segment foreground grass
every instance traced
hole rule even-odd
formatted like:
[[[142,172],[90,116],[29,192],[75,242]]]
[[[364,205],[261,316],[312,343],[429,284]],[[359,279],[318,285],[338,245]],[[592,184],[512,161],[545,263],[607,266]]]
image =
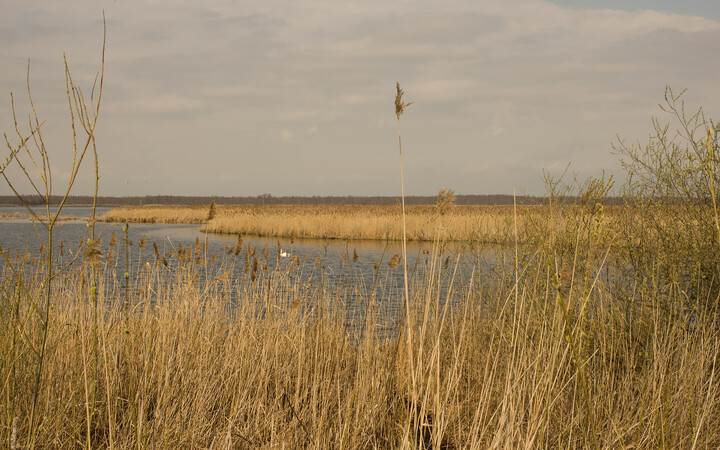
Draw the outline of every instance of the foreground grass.
[[[127,305],[119,284],[111,278],[99,286],[101,310],[97,316],[89,299],[84,267],[57,279],[38,409],[37,443],[44,447],[98,447],[269,448],[273,447],[362,448],[438,447],[451,448],[583,448],[716,448],[720,443],[720,387],[717,370],[720,331],[712,314],[700,314],[690,322],[669,312],[658,300],[672,294],[648,290],[622,302],[598,281],[586,288],[552,287],[543,281],[558,277],[548,265],[534,264],[521,276],[461,277],[431,260],[417,273],[411,286],[412,354],[405,345],[407,326],[396,321],[402,293],[391,268],[377,270],[372,287],[354,279],[339,287],[324,284],[321,265],[288,265],[284,270],[242,269],[241,258],[226,261],[218,276],[201,281],[206,267],[188,261],[177,266],[146,265],[132,282],[133,292]],[[26,442],[36,347],[42,327],[30,299],[39,296],[44,268],[25,264],[24,287],[5,269],[2,280],[0,343],[3,410],[0,437],[5,446]],[[386,334],[389,319],[400,334]],[[449,294],[442,281],[455,283]]]
[[[402,240],[402,230],[399,206],[341,205],[247,205],[243,206],[219,206],[213,219],[207,221],[208,207],[145,206],[114,209],[103,215],[100,220],[111,222],[205,224],[209,232],[260,236],[335,239]],[[406,215],[408,239],[418,241],[448,240],[506,244],[514,242],[515,236],[513,229],[513,206],[476,206],[456,205],[443,209],[433,206],[415,206],[407,206]],[[520,208],[518,231],[519,240],[523,243],[531,232],[532,218],[548,215],[548,208],[541,206],[525,206]]]

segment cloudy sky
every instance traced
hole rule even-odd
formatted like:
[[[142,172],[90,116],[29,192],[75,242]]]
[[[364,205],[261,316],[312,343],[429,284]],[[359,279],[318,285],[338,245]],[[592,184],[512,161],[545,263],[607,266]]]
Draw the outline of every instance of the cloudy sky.
[[[13,91],[18,115],[27,118],[26,71],[30,60],[30,84],[54,167],[56,191],[67,178],[71,141],[62,58],[65,51],[74,79],[88,95],[100,63],[103,9],[107,20],[105,82],[98,131],[102,195],[398,195],[399,189],[397,130],[393,104],[396,81],[405,89],[407,101],[415,101],[401,118],[407,194],[432,195],[445,186],[463,194],[543,193],[543,170],[559,175],[567,165],[581,177],[613,173],[621,181],[624,176],[610,147],[618,135],[630,142],[648,140],[653,115],[668,120],[658,107],[667,85],[688,91],[684,99],[692,108],[702,106],[711,117],[720,118],[720,2],[713,0],[400,0],[132,1],[128,0],[4,1],[0,5],[0,128],[15,143],[9,96]],[[88,193],[92,173],[88,164],[79,181],[77,194]],[[11,192],[1,184],[0,195]]]

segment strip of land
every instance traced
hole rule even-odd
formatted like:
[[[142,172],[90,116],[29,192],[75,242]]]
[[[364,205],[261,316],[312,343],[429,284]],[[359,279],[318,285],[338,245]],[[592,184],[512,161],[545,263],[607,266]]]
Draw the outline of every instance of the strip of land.
[[[20,212],[6,213],[0,212],[0,221],[17,220],[33,220],[33,217],[29,213],[25,212]],[[58,218],[59,221],[63,221],[80,220],[80,217],[65,215],[60,215]],[[47,220],[47,217],[45,213],[39,212],[38,217],[42,220]]]
[[[209,206],[155,206],[117,208],[103,215],[100,220],[111,222],[185,224],[202,224],[208,232],[259,236],[361,240],[402,240],[401,208],[397,205],[251,205],[215,206],[211,215]],[[417,241],[431,241],[437,239],[460,241],[471,240],[492,243],[514,242],[516,221],[518,240],[524,240],[535,217],[547,215],[548,209],[543,206],[519,206],[516,215],[511,205],[480,206],[458,205],[442,208],[434,206],[413,205],[406,208],[407,239]]]

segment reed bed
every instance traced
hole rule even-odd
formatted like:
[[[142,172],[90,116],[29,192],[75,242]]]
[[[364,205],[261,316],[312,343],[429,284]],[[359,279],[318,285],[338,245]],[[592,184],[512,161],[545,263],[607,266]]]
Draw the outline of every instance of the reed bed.
[[[22,213],[18,212],[10,213],[4,213],[0,212],[0,220],[8,220],[25,219],[29,218],[29,215],[27,214]]]
[[[30,214],[21,212],[5,213],[0,212],[0,221],[25,220],[31,220],[32,218]],[[61,215],[56,219],[60,222],[63,222],[75,220],[81,220],[78,217],[69,215]]]
[[[720,385],[717,381],[720,329],[715,315],[703,312],[689,322],[667,313],[661,300],[682,292],[642,291],[622,301],[612,294],[612,286],[597,280],[583,287],[580,273],[560,274],[532,253],[522,274],[509,271],[459,276],[454,264],[441,263],[436,250],[410,280],[410,324],[403,323],[403,289],[394,276],[397,264],[377,268],[372,286],[354,278],[333,286],[324,282],[322,261],[295,263],[274,270],[252,263],[246,268],[244,255],[258,254],[249,247],[236,256],[222,256],[215,275],[206,276],[205,259],[175,255],[178,264],[147,263],[131,245],[129,263],[136,266],[128,299],[111,269],[124,264],[122,242],[104,262],[97,290],[102,313],[95,315],[90,293],[88,264],[57,277],[38,407],[35,442],[42,447],[146,448],[151,447],[216,448],[509,448],[621,448],[716,448],[720,443]],[[33,354],[42,325],[30,299],[40,295],[45,267],[27,262],[13,265],[23,269],[23,283],[5,267],[0,286],[0,335],[3,414],[0,437],[7,448],[27,442],[29,407],[35,370]],[[410,327],[414,338],[409,352],[403,342]],[[554,286],[555,279],[564,278],[569,287]]]
[[[179,224],[196,224],[203,223],[207,217],[208,211],[208,207],[195,207],[191,206],[181,207],[158,205],[151,205],[139,207],[122,207],[113,209],[102,215],[99,219],[107,222],[126,223],[156,223]]]
[[[208,207],[196,207],[148,206],[112,209],[99,219],[108,222],[203,224],[208,232],[260,236],[355,240],[402,240],[402,230],[399,206],[335,205],[247,205],[243,206],[218,206],[214,218],[208,221]],[[417,241],[432,241],[437,239],[502,244],[514,243],[516,237],[512,206],[479,206],[456,205],[443,209],[433,206],[414,206],[406,206],[407,239]],[[533,233],[532,224],[549,213],[547,206],[520,206],[518,215],[517,236],[520,242],[526,242],[529,235]]]

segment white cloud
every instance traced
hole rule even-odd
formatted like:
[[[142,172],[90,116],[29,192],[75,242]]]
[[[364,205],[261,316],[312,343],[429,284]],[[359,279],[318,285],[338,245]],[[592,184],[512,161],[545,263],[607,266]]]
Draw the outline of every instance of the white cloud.
[[[262,86],[240,85],[227,85],[223,86],[216,86],[203,88],[203,94],[208,96],[215,97],[229,98],[238,97],[252,97],[267,96],[273,93],[271,89]]]
[[[507,26],[503,33],[508,37],[539,36],[553,38],[564,36],[572,36],[584,43],[592,42],[599,43],[619,42],[659,30],[676,30],[682,32],[696,32],[716,30],[720,29],[720,23],[706,18],[650,10],[626,11],[603,9],[565,9],[541,0],[515,3],[497,11],[504,19]]]
[[[454,100],[460,100],[476,94],[481,85],[478,80],[448,79],[438,79],[414,84],[412,87],[415,97],[419,100],[441,100],[445,101]]]
[[[340,99],[342,103],[352,106],[355,106],[368,104],[382,102],[383,98],[382,94],[351,93],[341,95]]]
[[[204,162],[207,174],[224,173],[228,164],[250,159],[259,166],[285,144],[292,143],[306,161],[324,161],[323,166],[302,166],[309,181],[330,170],[339,173],[351,162],[356,173],[375,173],[376,167],[386,165],[387,149],[395,144],[392,102],[396,80],[405,88],[407,100],[416,102],[403,118],[403,144],[407,144],[408,178],[412,178],[413,158],[430,167],[446,164],[442,174],[457,173],[455,191],[507,192],[507,185],[532,188],[532,170],[540,176],[543,165],[562,167],[573,157],[599,168],[618,168],[608,146],[617,132],[630,139],[644,137],[666,84],[689,89],[688,105],[703,105],[710,116],[717,118],[720,100],[715,73],[720,72],[716,44],[720,39],[720,23],[708,18],[652,10],[566,9],[543,0],[415,0],[408,2],[323,0],[256,2],[200,2],[163,0],[138,6],[127,2],[79,0],[63,7],[49,0],[5,4],[0,22],[0,60],[7,62],[0,74],[0,89],[21,92],[28,56],[33,60],[34,99],[50,125],[66,123],[62,70],[62,51],[66,49],[76,79],[91,82],[99,65],[99,22],[104,7],[108,21],[105,92],[99,125],[108,138],[101,140],[110,171],[131,174],[134,168],[121,155],[139,143],[153,149],[157,161],[167,160],[179,172],[196,162],[175,155],[190,154],[201,144],[217,150],[217,157]],[[262,193],[284,191],[303,194],[394,193],[395,180],[374,179],[361,192],[333,192],[333,184],[265,185],[260,172],[248,174],[247,184]],[[192,188],[170,179],[157,182],[178,194],[192,193]],[[7,109],[0,106],[0,132],[11,125]],[[482,167],[482,177],[473,177],[466,167]],[[58,68],[59,82],[50,85],[52,67]],[[433,187],[432,180],[420,180],[418,185]],[[347,150],[337,152],[338,142],[347,143]],[[117,113],[106,122],[103,113]]]
[[[141,114],[143,113],[157,115],[195,112],[204,108],[207,106],[204,101],[177,94],[167,94],[162,96],[152,97],[144,97],[127,100],[112,101],[104,105],[103,110],[111,113],[130,114]]]

